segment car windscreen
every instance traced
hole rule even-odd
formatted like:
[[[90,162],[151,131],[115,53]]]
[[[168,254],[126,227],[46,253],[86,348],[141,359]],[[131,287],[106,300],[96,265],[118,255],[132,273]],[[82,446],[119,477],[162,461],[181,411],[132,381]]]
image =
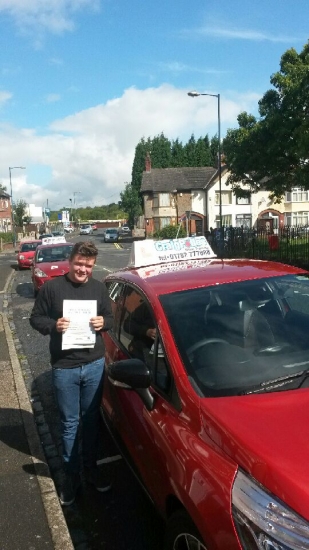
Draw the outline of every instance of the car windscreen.
[[[42,247],[38,250],[36,256],[36,262],[51,262],[64,261],[69,259],[71,252],[73,248],[73,245],[69,244],[65,246]]]
[[[106,234],[117,234],[117,229],[107,229],[106,232]]]
[[[20,251],[23,252],[30,252],[35,251],[39,243],[35,242],[31,243],[25,243],[21,245]]]
[[[213,286],[188,290],[161,296],[160,300],[164,309],[173,335],[192,385],[202,396],[221,396],[282,391],[309,386],[309,275],[288,275],[282,276]]]

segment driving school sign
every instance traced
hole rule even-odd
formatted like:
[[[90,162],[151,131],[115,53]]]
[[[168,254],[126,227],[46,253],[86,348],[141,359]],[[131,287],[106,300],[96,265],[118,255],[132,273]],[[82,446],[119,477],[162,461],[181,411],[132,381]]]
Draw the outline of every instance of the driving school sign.
[[[190,237],[175,239],[137,241],[133,243],[128,266],[138,267],[168,262],[207,258],[214,258],[216,257],[207,240],[204,236],[198,236],[196,237]]]

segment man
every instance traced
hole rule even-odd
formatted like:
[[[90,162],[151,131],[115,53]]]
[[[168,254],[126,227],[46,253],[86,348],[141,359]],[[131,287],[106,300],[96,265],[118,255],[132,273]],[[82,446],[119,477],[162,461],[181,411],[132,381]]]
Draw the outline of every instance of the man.
[[[101,332],[112,328],[112,314],[107,289],[103,283],[91,277],[98,251],[93,242],[79,242],[74,245],[69,259],[70,267],[66,275],[57,277],[43,285],[39,292],[30,317],[30,325],[42,334],[50,336],[50,349],[53,384],[60,415],[61,425],[62,453],[65,475],[65,480],[59,494],[61,505],[71,505],[80,485],[78,442],[79,423],[81,417],[82,454],[85,478],[87,482],[94,484],[100,492],[110,489],[110,483],[104,483],[101,478],[102,472],[96,466],[99,428],[99,409],[102,393],[105,348]],[[95,344],[91,347],[75,347],[68,350],[62,341],[62,336],[74,320],[63,316],[63,300],[95,300],[97,313],[88,320],[95,333]],[[89,330],[89,325],[85,328]]]

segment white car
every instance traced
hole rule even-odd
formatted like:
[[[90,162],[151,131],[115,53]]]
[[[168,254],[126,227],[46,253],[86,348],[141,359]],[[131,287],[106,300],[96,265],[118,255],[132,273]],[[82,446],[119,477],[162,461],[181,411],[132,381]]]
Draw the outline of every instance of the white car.
[[[89,224],[84,224],[80,226],[80,235],[88,235],[93,234],[93,230],[91,225]]]
[[[72,233],[74,230],[75,229],[71,226],[65,226],[64,228],[64,232],[68,233]]]

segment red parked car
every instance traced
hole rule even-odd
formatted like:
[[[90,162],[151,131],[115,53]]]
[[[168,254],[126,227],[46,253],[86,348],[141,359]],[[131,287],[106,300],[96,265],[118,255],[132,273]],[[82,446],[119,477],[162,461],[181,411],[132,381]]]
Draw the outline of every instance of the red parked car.
[[[106,282],[114,314],[114,328],[104,335],[106,350],[105,382],[102,403],[103,417],[120,450],[166,522],[165,550],[291,550],[309,548],[309,484],[308,480],[309,446],[307,442],[309,413],[309,273],[297,268],[272,262],[249,260],[221,260],[213,256],[203,236],[172,241],[143,241],[135,243],[130,267],[108,276]]]
[[[37,246],[41,244],[42,240],[24,240],[20,243],[19,248],[16,252],[17,252],[17,258],[18,268],[21,269],[26,268],[30,268],[32,264],[33,258],[34,258]]]
[[[32,266],[32,280],[34,293],[35,297],[42,285],[47,281],[57,276],[66,274],[69,270],[69,258],[74,244],[66,243],[64,237],[54,237],[46,240],[53,240],[53,244],[43,244],[37,247],[35,257]]]

